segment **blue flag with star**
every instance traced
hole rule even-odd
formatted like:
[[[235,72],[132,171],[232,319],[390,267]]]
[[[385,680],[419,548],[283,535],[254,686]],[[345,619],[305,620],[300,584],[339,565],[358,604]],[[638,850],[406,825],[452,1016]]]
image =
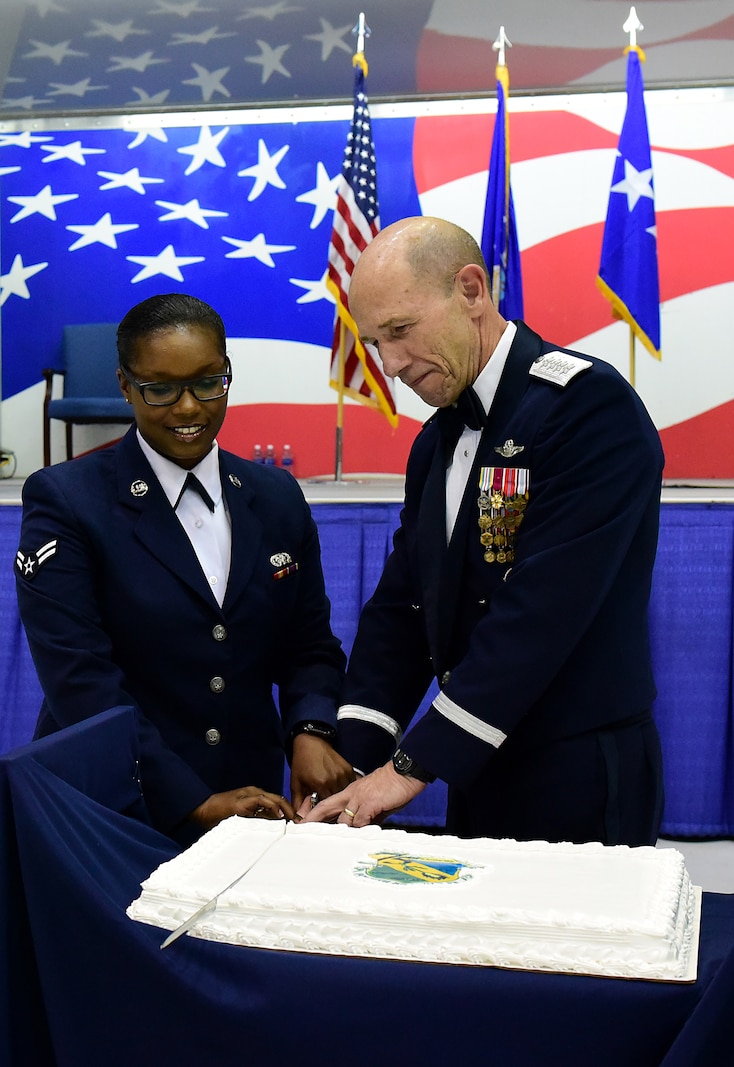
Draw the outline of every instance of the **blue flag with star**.
[[[514,207],[510,179],[509,127],[506,104],[509,93],[509,73],[506,64],[497,65],[497,87],[498,105],[493,135],[481,246],[490,276],[493,302],[502,316],[508,319],[523,319],[523,296],[520,255],[516,229]]]
[[[620,137],[612,180],[597,283],[602,293],[611,303],[614,316],[627,322],[634,334],[654,357],[661,359],[659,283],[653,173],[644,99],[640,48],[633,47],[629,50],[627,70],[627,109]]]

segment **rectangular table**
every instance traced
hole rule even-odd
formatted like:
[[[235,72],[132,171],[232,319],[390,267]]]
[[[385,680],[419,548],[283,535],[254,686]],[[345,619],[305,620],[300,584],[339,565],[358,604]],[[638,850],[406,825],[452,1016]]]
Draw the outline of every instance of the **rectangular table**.
[[[134,710],[120,707],[0,758],[0,984],[0,1062],[11,1067],[128,1067],[132,1064],[233,1067],[272,1063],[314,1067],[333,1062],[361,1066],[461,1062],[510,1067],[730,1067],[734,1046],[734,896],[704,894],[698,980],[691,985],[508,971],[497,969],[330,957],[242,948],[186,937],[161,953],[162,930],[128,920],[125,909],[150,871],[177,851],[172,842],[146,825],[137,778]]]

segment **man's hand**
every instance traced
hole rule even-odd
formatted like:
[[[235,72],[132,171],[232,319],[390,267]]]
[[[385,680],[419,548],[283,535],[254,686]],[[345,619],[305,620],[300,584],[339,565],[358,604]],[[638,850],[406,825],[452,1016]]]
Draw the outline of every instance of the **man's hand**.
[[[248,786],[220,793],[213,794],[190,814],[189,819],[207,831],[231,815],[269,819],[294,819],[295,811],[291,804],[282,796],[266,792],[255,786]]]
[[[401,808],[426,788],[426,783],[410,777],[397,774],[390,762],[370,774],[358,779],[341,791],[320,802],[312,810],[308,802],[299,806],[297,813],[305,822],[334,821],[360,827],[377,822]]]
[[[296,735],[293,741],[291,768],[291,795],[293,807],[296,811],[304,805],[304,801],[314,792],[321,799],[345,788],[356,776],[352,766],[340,756],[326,740],[306,733]],[[305,806],[310,810],[310,800]]]

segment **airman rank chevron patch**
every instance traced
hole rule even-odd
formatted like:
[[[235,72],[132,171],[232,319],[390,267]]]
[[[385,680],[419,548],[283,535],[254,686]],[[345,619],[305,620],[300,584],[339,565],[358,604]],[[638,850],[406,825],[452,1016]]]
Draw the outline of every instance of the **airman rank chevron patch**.
[[[27,581],[31,581],[36,575],[41,566],[56,554],[58,546],[57,539],[53,539],[42,546],[36,551],[25,554],[19,549],[16,555],[15,563],[20,576]]]

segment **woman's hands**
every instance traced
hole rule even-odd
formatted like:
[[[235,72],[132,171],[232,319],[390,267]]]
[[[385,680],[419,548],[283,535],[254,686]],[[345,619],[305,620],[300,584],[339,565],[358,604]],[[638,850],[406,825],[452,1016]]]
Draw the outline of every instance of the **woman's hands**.
[[[210,829],[229,816],[238,815],[242,817],[272,819],[294,819],[296,809],[282,796],[267,792],[256,786],[247,786],[220,793],[213,794],[190,814],[189,819],[205,830]]]

